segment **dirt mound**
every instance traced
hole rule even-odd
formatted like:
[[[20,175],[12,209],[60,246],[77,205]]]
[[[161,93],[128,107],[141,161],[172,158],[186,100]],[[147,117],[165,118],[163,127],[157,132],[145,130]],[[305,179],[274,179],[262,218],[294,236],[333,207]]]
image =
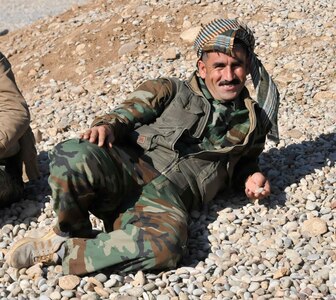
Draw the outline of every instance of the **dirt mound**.
[[[96,71],[114,62],[118,61],[124,50],[128,56],[149,55],[162,55],[165,49],[171,45],[178,45],[183,42],[179,36],[183,26],[184,17],[193,15],[193,7],[187,7],[175,12],[172,17],[159,6],[138,6],[138,1],[132,1],[125,5],[123,1],[113,1],[113,5],[103,0],[99,0],[84,6],[76,6],[61,15],[41,20],[32,25],[0,37],[1,50],[9,59],[12,64],[20,88],[24,91],[38,85],[40,81],[46,82],[51,79],[58,80],[67,80],[77,83],[86,75],[94,76]],[[85,64],[85,74],[80,69]]]

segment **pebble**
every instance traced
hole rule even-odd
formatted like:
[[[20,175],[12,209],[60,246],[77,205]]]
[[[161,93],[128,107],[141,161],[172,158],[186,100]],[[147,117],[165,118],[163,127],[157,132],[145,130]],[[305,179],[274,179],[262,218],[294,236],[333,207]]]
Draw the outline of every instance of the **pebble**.
[[[300,12],[293,1],[268,2],[266,7],[262,1],[228,1],[221,1],[232,8],[232,15],[251,25],[257,40],[256,52],[278,85],[282,101],[279,113],[280,144],[276,145],[267,140],[265,150],[260,157],[260,166],[271,182],[272,193],[269,198],[252,204],[240,194],[222,194],[199,210],[191,211],[189,226],[189,253],[176,269],[154,273],[141,271],[127,275],[98,273],[82,277],[62,274],[62,266],[45,268],[38,264],[30,268],[16,271],[5,263],[3,254],[0,255],[0,299],[16,299],[65,300],[78,297],[84,300],[105,299],[127,300],[148,299],[278,299],[321,299],[336,293],[335,235],[336,205],[335,192],[336,188],[335,153],[336,143],[335,94],[335,48],[332,43],[335,39],[333,7],[330,1],[319,2],[300,0]],[[87,129],[94,118],[109,111],[119,104],[144,80],[166,75],[187,79],[194,70],[196,57],[190,46],[202,23],[218,14],[221,3],[211,0],[135,1],[120,5],[110,0],[98,0],[80,8],[73,7],[67,16],[45,18],[28,27],[2,35],[2,50],[11,60],[17,80],[31,110],[32,126],[37,142],[42,179],[33,186],[39,193],[0,211],[0,249],[8,250],[14,242],[33,230],[51,227],[55,220],[50,193],[47,185],[48,169],[47,153],[54,145]],[[47,62],[54,61],[53,53],[57,53],[57,66]],[[97,227],[102,226],[98,219],[92,218]],[[105,41],[97,44],[101,33]],[[105,33],[106,28],[114,29]]]
[[[133,285],[136,286],[144,286],[145,282],[146,282],[146,278],[144,273],[142,271],[138,271],[134,277]]]
[[[56,291],[55,291],[53,292],[49,295],[49,296],[51,300],[58,300],[62,298],[62,296],[60,292]]]
[[[141,287],[133,287],[135,288],[131,288],[127,290],[127,292],[130,296],[139,297],[144,293],[144,289]]]
[[[108,280],[104,283],[104,285],[106,288],[110,288],[116,285],[117,281],[117,280],[113,278]]]
[[[74,296],[74,292],[73,291],[65,290],[66,291],[62,291],[61,294],[63,297],[72,298]]]
[[[67,276],[60,277],[59,280],[59,285],[62,289],[67,290],[71,290],[75,288],[75,287],[79,285],[80,281],[80,277],[73,275],[65,275]]]

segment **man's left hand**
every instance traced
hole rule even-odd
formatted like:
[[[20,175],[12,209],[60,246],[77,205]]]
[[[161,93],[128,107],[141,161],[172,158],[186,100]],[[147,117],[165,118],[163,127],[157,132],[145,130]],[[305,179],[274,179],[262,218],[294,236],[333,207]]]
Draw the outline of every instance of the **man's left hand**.
[[[261,172],[257,172],[249,176],[245,183],[245,192],[247,197],[252,200],[262,199],[270,195],[271,190],[269,181],[268,180]]]

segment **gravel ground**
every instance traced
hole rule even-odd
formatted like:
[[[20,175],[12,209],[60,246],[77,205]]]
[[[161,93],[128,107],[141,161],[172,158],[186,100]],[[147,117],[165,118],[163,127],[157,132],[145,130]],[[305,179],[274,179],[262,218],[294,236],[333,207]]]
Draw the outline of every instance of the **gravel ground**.
[[[178,268],[160,273],[144,272],[122,276],[118,274],[92,274],[82,277],[63,275],[61,266],[44,267],[36,265],[28,269],[17,270],[9,267],[0,253],[0,299],[38,299],[45,300],[92,299],[147,300],[228,299],[277,300],[336,299],[336,165],[336,119],[335,100],[336,96],[335,25],[334,1],[287,0],[279,1],[214,1],[208,0],[170,1],[134,0],[125,4],[121,1],[96,1],[97,5],[74,11],[67,16],[40,21],[35,26],[1,38],[1,49],[9,56],[32,114],[32,126],[38,141],[39,160],[43,176],[41,181],[29,186],[34,191],[22,201],[2,210],[0,217],[0,249],[7,250],[15,242],[35,229],[46,229],[55,222],[47,180],[48,172],[47,152],[57,143],[67,138],[76,136],[88,127],[95,116],[108,112],[141,82],[145,79],[165,75],[187,78],[195,67],[195,57],[187,42],[201,21],[219,14],[231,17],[239,17],[252,27],[257,39],[257,53],[278,84],[282,100],[279,115],[281,141],[277,146],[268,142],[259,162],[272,183],[272,196],[267,200],[251,204],[241,195],[220,195],[201,210],[191,212],[189,253]],[[99,229],[99,222],[92,217],[92,221]]]
[[[84,4],[88,2],[88,0],[58,0],[54,1],[44,0],[35,0],[31,1],[23,0],[0,0],[0,32],[4,33],[10,31],[20,28],[30,24],[39,19],[44,18],[48,16],[53,16],[61,13],[67,10],[73,5],[79,5]]]

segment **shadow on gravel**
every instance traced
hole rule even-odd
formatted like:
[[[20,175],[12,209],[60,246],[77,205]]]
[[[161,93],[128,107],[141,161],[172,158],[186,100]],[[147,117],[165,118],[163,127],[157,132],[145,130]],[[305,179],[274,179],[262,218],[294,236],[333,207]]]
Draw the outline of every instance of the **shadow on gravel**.
[[[230,210],[243,207],[251,202],[247,199],[244,193],[231,192],[227,193],[224,192],[217,195],[215,199],[209,203],[204,205],[201,210],[192,212],[190,217],[188,229],[188,236],[189,238],[186,252],[180,264],[180,268],[182,266],[194,267],[199,263],[207,258],[212,251],[210,248],[211,246],[208,238],[210,234],[209,225],[216,221],[218,218],[218,213],[227,208]],[[211,268],[216,268],[216,265],[212,265]]]
[[[260,158],[260,164],[263,171],[268,177],[271,182],[272,190],[272,196],[260,202],[262,204],[269,208],[274,208],[277,206],[285,206],[286,198],[285,188],[294,183],[299,183],[302,178],[319,170],[326,166],[331,166],[335,165],[336,159],[336,134],[323,134],[313,140],[291,145],[278,149],[274,148],[262,154]],[[233,209],[242,207],[250,203],[243,193],[232,193],[226,194],[222,193],[217,196],[215,200],[202,208],[199,212],[193,212],[190,219],[189,226],[189,236],[188,251],[185,255],[180,265],[194,267],[199,263],[207,258],[211,252],[210,245],[208,240],[209,232],[208,226],[218,219],[218,212],[227,208]],[[214,264],[213,268],[217,267]]]
[[[25,199],[30,199],[32,200],[36,199],[40,200],[45,198],[45,196],[50,195],[50,188],[48,184],[49,168],[49,163],[48,152],[44,151],[43,151],[38,154],[38,162],[41,175],[40,179],[37,180],[27,184],[25,188]]]
[[[302,178],[326,166],[334,166],[336,159],[336,134],[323,134],[313,140],[291,145],[278,149],[274,148],[262,154],[260,158],[260,164],[263,171],[267,175],[271,182],[273,193],[270,198],[261,203],[269,208],[279,206],[284,206],[286,201],[286,195],[284,191],[286,187],[294,183],[299,183]],[[187,266],[194,267],[198,264],[206,259],[211,251],[208,237],[210,234],[208,226],[217,220],[218,216],[218,212],[227,208],[231,209],[240,208],[248,204],[249,202],[243,193],[221,193],[210,203],[205,205],[198,211],[192,212],[189,224],[189,239],[188,250],[179,266]],[[47,180],[49,173],[49,161],[47,152],[41,152],[38,158],[41,169],[41,178],[39,182],[30,186],[36,188],[37,193],[33,192],[28,195],[26,199],[30,199],[36,202],[43,206],[47,196],[50,195],[50,190]],[[24,219],[23,222],[29,224],[32,218],[38,217],[39,213],[36,210],[36,213]],[[13,214],[9,214],[7,222],[2,219],[0,226],[13,222]],[[216,268],[216,264],[210,267]]]
[[[270,201],[264,201],[267,207],[283,206],[286,201],[286,197],[285,188],[295,183],[299,183],[301,179],[310,174],[322,169],[323,167],[335,165],[336,157],[336,133],[331,133],[329,134],[323,134],[313,140],[290,145],[279,149],[274,148],[269,150],[267,153],[263,153],[260,158],[261,163],[261,167],[270,180],[272,188],[272,196],[270,197]]]

